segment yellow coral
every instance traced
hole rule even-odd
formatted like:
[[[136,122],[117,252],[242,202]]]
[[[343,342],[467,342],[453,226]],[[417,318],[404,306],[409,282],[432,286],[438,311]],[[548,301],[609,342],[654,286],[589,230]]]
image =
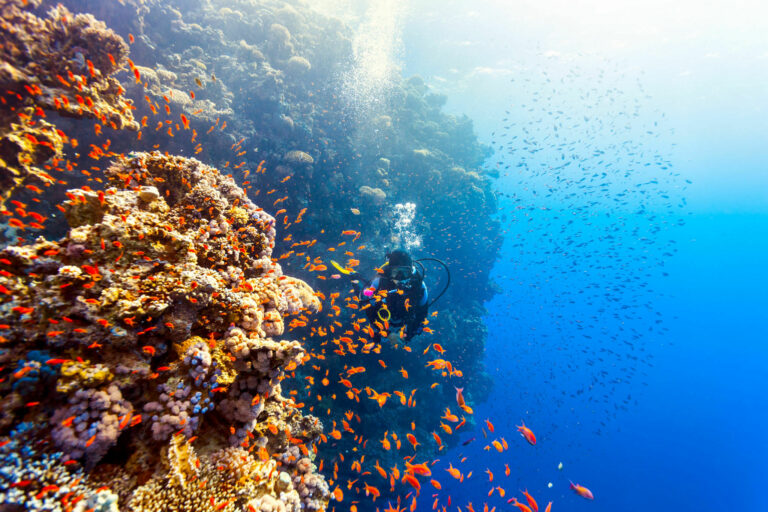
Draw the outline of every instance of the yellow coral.
[[[199,343],[203,343],[208,344],[211,349],[211,359],[216,362],[221,372],[217,379],[218,386],[226,387],[233,383],[238,374],[234,368],[232,356],[224,350],[222,346],[218,343],[212,343],[198,336],[193,336],[188,339],[178,344],[174,344],[174,349],[181,358],[186,353],[189,348]]]
[[[68,361],[62,364],[61,373],[56,385],[57,391],[63,393],[69,393],[77,389],[88,387],[94,387],[113,379],[113,375],[110,370],[106,366],[99,364],[91,365],[89,361]]]
[[[228,216],[232,220],[234,224],[239,225],[244,225],[248,223],[249,217],[248,212],[243,208],[235,206],[230,209]]]

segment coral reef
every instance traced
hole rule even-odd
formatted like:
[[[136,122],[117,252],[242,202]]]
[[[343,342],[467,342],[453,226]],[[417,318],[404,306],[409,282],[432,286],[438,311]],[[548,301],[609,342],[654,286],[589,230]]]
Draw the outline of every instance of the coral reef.
[[[42,164],[53,158],[60,158],[65,143],[77,144],[47,120],[46,112],[55,111],[65,117],[87,117],[95,119],[100,129],[138,129],[138,124],[132,119],[132,102],[123,96],[125,90],[113,76],[127,62],[128,46],[119,36],[89,14],[73,14],[62,6],[53,7],[46,18],[41,18],[22,8],[28,3],[39,5],[41,1],[1,0],[0,5],[0,86],[3,90],[0,126],[0,200],[4,201],[21,184],[33,186],[53,183],[57,180],[42,168]]]
[[[137,510],[242,510],[247,502],[258,502],[260,507],[290,511],[324,509],[329,492],[321,477],[310,474],[300,482],[293,477],[310,473],[307,449],[323,428],[316,418],[301,415],[292,399],[283,398],[280,381],[305,361],[305,352],[298,342],[271,340],[284,332],[284,317],[317,312],[320,303],[305,282],[283,275],[280,265],[271,256],[276,232],[274,219],[252,203],[232,179],[195,160],[139,152],[116,162],[105,172],[112,186],[103,191],[71,189],[63,206],[71,230],[58,242],[38,238],[33,245],[9,246],[0,251],[0,332],[2,340],[4,415],[35,418],[35,434],[59,451],[58,460],[80,463],[93,475],[102,462],[113,464],[127,456],[153,477],[142,485],[125,485],[126,471],[118,471],[103,484],[117,488],[122,502]],[[2,496],[12,503],[15,480],[9,475]],[[201,457],[194,455],[193,438],[200,437]],[[98,504],[106,510],[113,501]]]
[[[61,457],[96,466],[87,474],[120,497],[120,503],[143,507],[153,494],[169,488],[165,504],[181,507],[182,491],[206,479],[179,462],[184,445],[175,439],[194,439],[202,470],[226,466],[216,454],[237,446],[251,454],[260,475],[264,454],[281,464],[265,487],[273,490],[290,481],[305,507],[321,507],[329,492],[305,452],[323,425],[302,415],[284,395],[305,396],[302,384],[310,381],[305,404],[328,417],[330,443],[317,444],[318,456],[329,461],[358,451],[365,437],[367,464],[377,459],[392,468],[401,454],[381,448],[383,432],[412,432],[420,442],[419,455],[427,458],[442,449],[429,441],[446,404],[454,401],[454,385],[463,387],[468,403],[484,400],[490,383],[481,366],[485,333],[483,302],[496,292],[489,276],[501,240],[489,170],[482,169],[489,150],[477,142],[470,119],[443,113],[444,96],[433,94],[421,78],[395,79],[378,111],[362,117],[338,95],[344,73],[352,64],[353,29],[298,0],[126,0],[121,3],[92,0],[62,0],[72,11],[92,12],[125,38],[132,34],[130,71],[117,76],[136,104],[125,112],[141,120],[143,138],[114,137],[109,151],[130,155],[105,172],[114,188],[99,194],[83,176],[67,176],[74,189],[63,208],[71,228],[62,242],[39,241],[5,249],[2,284],[9,292],[0,320],[10,327],[0,335],[12,341],[0,356],[10,376],[3,389],[0,425],[4,433],[23,417],[33,417],[56,435]],[[388,248],[406,243],[396,213],[400,204],[414,205],[408,233],[421,240],[415,255],[442,258],[455,277],[428,320],[431,331],[416,338],[413,352],[405,352],[397,340],[377,346],[360,340],[365,331],[343,280],[329,281],[327,255],[343,258],[338,233],[353,230],[362,238],[345,246],[350,265],[373,277]],[[211,475],[212,491],[200,490],[208,506],[270,510],[290,505],[271,493],[244,498]],[[421,353],[437,341],[459,371],[432,372]],[[232,181],[195,161],[130,152],[157,146],[172,153],[194,155],[232,173]],[[355,481],[372,466],[348,460],[333,472],[335,481]],[[312,287],[331,296],[328,315],[303,315],[318,307]],[[439,273],[430,267],[427,284],[434,295],[442,288]],[[252,206],[235,182],[272,212],[274,218]],[[73,411],[56,425],[50,422],[57,409]],[[458,436],[442,435],[446,447],[459,443]],[[73,125],[67,134],[84,138],[84,129]],[[367,365],[370,371],[354,377],[346,372]],[[353,408],[357,424],[355,432],[345,411]],[[32,344],[19,347],[21,337],[31,333]],[[56,147],[58,132],[49,129],[50,144]],[[115,440],[109,415],[119,419]],[[283,334],[303,342],[276,341]],[[399,382],[398,367],[411,376]],[[312,356],[318,364],[298,366]],[[39,400],[53,388],[59,395]],[[282,380],[296,369],[298,379]],[[190,124],[180,129],[181,113]],[[120,65],[123,51],[112,53]],[[349,488],[363,493],[361,482]],[[376,367],[379,357],[389,369]],[[40,401],[30,412],[24,405]]]
[[[128,509],[147,511],[214,511],[257,510],[265,512],[298,512],[302,510],[321,510],[327,502],[328,489],[323,479],[312,473],[306,462],[297,465],[295,488],[294,481],[285,471],[279,470],[275,459],[258,460],[247,450],[241,447],[224,448],[213,453],[205,460],[199,459],[189,444],[184,442],[181,436],[175,436],[169,446],[167,460],[169,471],[161,477],[155,477],[136,491],[129,502]],[[301,478],[308,472],[308,478]]]
[[[21,506],[25,510],[70,510],[74,512],[85,512],[89,510],[104,512],[116,512],[118,496],[106,488],[98,489],[85,483],[86,475],[82,468],[67,467],[63,462],[61,453],[43,453],[36,447],[37,443],[31,435],[37,428],[32,423],[24,422],[17,425],[8,438],[0,447],[0,510],[16,510]]]

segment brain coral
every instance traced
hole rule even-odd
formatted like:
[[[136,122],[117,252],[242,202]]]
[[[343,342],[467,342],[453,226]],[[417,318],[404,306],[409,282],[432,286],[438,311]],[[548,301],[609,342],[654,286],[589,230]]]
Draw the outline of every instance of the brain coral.
[[[319,301],[307,283],[284,275],[272,253],[275,237],[274,219],[257,207],[230,178],[194,159],[139,153],[117,161],[105,172],[111,186],[102,192],[85,189],[70,190],[63,206],[70,229],[58,242],[38,238],[33,245],[9,246],[0,251],[0,348],[4,430],[31,416],[39,450],[59,449],[61,461],[85,465],[89,475],[102,474],[100,484],[113,489],[123,504],[149,510],[182,510],[194,504],[195,510],[243,510],[248,502],[280,503],[280,510],[325,509],[329,492],[322,477],[307,469],[307,446],[319,435],[322,425],[314,417],[301,415],[292,399],[283,397],[280,383],[286,374],[308,359],[300,342],[271,339],[284,332],[284,318],[318,311]],[[193,436],[204,440],[199,458],[192,448]],[[191,480],[207,474],[208,488],[201,489]],[[115,471],[98,472],[104,458]],[[281,472],[271,471],[279,459]]]

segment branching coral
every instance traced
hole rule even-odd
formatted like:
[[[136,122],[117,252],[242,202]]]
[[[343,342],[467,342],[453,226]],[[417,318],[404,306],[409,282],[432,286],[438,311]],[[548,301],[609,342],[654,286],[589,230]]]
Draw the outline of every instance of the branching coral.
[[[35,429],[31,423],[20,423],[14,430],[8,440],[0,445],[0,510],[16,510],[19,506],[26,510],[35,510],[84,512],[90,510],[102,512],[117,512],[117,495],[106,489],[98,490],[86,484],[84,471],[80,468],[68,467],[62,464],[61,453],[42,453],[34,447],[36,443],[31,435]]]

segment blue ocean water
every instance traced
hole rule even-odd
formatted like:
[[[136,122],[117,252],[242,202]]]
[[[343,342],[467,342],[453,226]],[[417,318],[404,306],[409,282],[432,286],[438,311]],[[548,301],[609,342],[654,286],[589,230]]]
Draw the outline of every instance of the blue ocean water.
[[[487,164],[503,171],[496,184],[506,210],[507,236],[495,274],[504,291],[488,304],[486,361],[496,387],[488,403],[476,408],[476,419],[490,417],[508,433],[523,420],[538,434],[537,447],[516,439],[510,451],[513,483],[504,483],[511,494],[527,487],[540,502],[554,501],[553,510],[765,510],[768,506],[763,484],[768,445],[764,427],[768,414],[765,381],[768,376],[767,328],[768,173],[766,152],[766,41],[760,6],[749,3],[668,8],[656,3],[622,2],[595,10],[553,2],[535,6],[449,2],[440,15],[424,3],[414,5],[402,40],[407,71],[420,74],[449,96],[449,107],[472,117],[481,140],[498,150]],[[477,440],[445,456],[445,460],[465,456],[476,477],[446,490],[450,495],[484,497],[491,486],[483,470],[504,471],[482,448],[488,443],[477,430]],[[611,185],[585,187],[574,182],[588,171],[606,173]],[[654,178],[667,181],[647,194],[617,201],[615,194],[644,188]],[[568,489],[568,479],[591,488],[595,502],[587,502]],[[578,171],[557,169],[562,154],[580,164]],[[561,253],[581,244],[570,267]],[[645,236],[647,243],[641,251],[636,243]]]

